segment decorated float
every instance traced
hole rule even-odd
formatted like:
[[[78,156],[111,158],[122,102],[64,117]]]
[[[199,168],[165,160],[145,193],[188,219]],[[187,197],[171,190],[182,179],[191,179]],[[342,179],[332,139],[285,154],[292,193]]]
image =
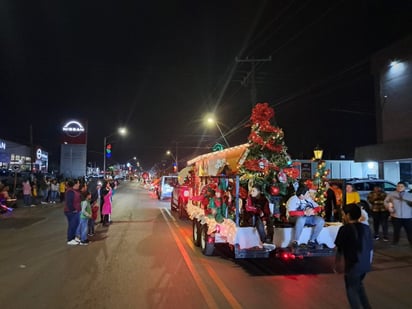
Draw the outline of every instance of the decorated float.
[[[274,124],[274,110],[266,103],[259,103],[253,108],[250,120],[251,131],[248,137],[248,143],[200,155],[188,161],[187,166],[179,175],[180,186],[175,187],[171,201],[172,210],[178,210],[181,218],[185,213],[192,220],[194,244],[200,247],[204,255],[212,255],[216,244],[225,243],[233,250],[235,258],[267,258],[274,250],[277,256],[288,258],[325,255],[331,254],[338,226],[333,226],[330,231],[325,227],[320,236],[324,245],[319,252],[305,250],[293,251],[289,248],[293,227],[286,222],[284,206],[287,199],[293,192],[300,175],[299,168],[289,155],[284,140],[284,131]],[[310,233],[310,227],[306,227],[299,240],[303,243]]]

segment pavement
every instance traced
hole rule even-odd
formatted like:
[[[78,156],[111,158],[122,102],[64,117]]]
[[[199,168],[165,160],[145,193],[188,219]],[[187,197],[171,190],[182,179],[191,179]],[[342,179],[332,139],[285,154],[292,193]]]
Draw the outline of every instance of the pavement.
[[[52,209],[63,208],[63,203],[49,204],[39,204],[32,207],[28,206],[24,206],[23,200],[19,199],[16,204],[12,211],[2,214],[0,214],[0,230],[13,228],[14,229],[20,229],[46,219],[49,211]]]

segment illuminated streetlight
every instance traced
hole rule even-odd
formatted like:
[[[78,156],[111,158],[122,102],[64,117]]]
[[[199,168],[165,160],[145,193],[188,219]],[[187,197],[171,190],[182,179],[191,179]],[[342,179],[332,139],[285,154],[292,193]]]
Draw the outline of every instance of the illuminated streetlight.
[[[223,139],[227,146],[227,147],[231,147],[230,146],[228,142],[219,125],[214,116],[210,115],[208,115],[206,119],[207,123],[210,124],[215,124],[219,131]]]
[[[172,158],[175,162],[175,172],[178,172],[178,164],[177,153],[175,157],[172,152],[169,150],[167,150],[166,153],[168,155],[172,157]]]
[[[104,137],[104,143],[103,158],[104,156],[103,166],[104,178],[106,178],[106,157],[107,139],[116,134],[123,136],[127,134],[127,129],[123,127],[122,127],[117,130],[119,131],[114,132],[109,135]]]
[[[322,160],[323,154],[323,149],[318,146],[320,145],[318,145],[314,148],[313,152],[314,154],[314,158],[317,162],[318,161]]]

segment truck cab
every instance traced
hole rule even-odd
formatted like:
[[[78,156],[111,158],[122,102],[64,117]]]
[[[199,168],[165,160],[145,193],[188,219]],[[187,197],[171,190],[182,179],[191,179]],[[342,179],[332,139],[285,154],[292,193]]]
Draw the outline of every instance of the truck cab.
[[[187,215],[186,209],[189,199],[192,195],[192,189],[190,185],[188,184],[179,184],[173,188],[173,190],[171,198],[171,211],[177,211],[180,219],[181,219],[188,216]]]

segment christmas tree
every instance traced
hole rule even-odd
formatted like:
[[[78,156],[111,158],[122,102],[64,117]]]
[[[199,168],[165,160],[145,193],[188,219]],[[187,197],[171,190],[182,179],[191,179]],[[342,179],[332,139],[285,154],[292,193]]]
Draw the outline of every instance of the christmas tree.
[[[292,183],[294,183],[299,176],[299,172],[288,153],[284,140],[284,132],[280,127],[276,126],[273,119],[275,115],[274,110],[268,103],[258,103],[253,109],[250,119],[251,131],[248,138],[249,145],[248,149],[240,161],[239,171],[241,175],[241,180],[242,184],[250,188],[252,185],[257,184],[261,186],[262,190],[271,202],[273,202],[273,197],[286,196]]]
[[[316,190],[315,199],[314,199],[317,204],[321,206],[325,206],[326,196],[326,187],[325,182],[327,181],[327,177],[330,171],[326,167],[326,162],[321,160],[320,160],[317,165],[317,169],[315,174],[314,176],[314,180],[313,182]]]

